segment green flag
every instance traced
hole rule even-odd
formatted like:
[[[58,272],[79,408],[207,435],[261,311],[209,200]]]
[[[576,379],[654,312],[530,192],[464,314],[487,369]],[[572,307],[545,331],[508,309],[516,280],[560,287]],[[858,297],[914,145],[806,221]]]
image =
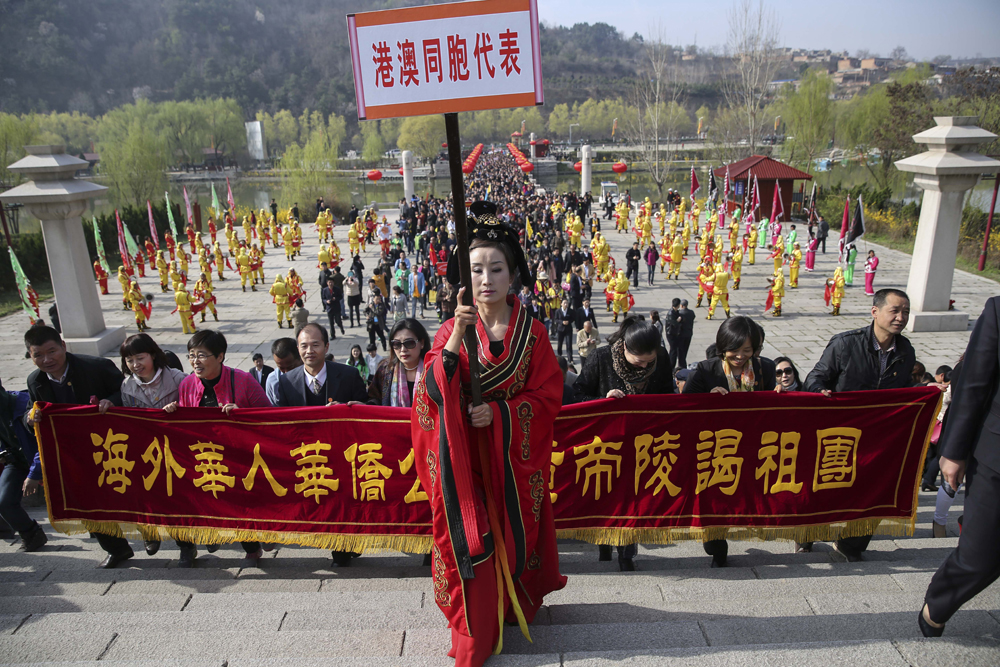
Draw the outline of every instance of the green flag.
[[[167,212],[171,228],[175,239],[179,238],[179,232],[176,223],[172,214],[172,209],[169,198],[169,193],[165,191],[165,195]]]
[[[135,260],[140,251],[135,240],[127,226],[123,222],[123,229],[125,233],[126,240],[126,244],[130,257]]]
[[[110,275],[110,268],[106,256],[99,230],[98,222],[97,222],[96,217],[92,217],[92,222],[96,249],[98,254],[98,258],[103,269]]]
[[[22,306],[32,323],[39,315],[32,306],[28,294],[28,281],[19,262],[16,257],[13,248],[9,247],[8,249]]]
[[[220,219],[223,215],[223,210],[220,205],[214,186],[213,182],[211,187],[212,193],[212,206],[216,220]]]

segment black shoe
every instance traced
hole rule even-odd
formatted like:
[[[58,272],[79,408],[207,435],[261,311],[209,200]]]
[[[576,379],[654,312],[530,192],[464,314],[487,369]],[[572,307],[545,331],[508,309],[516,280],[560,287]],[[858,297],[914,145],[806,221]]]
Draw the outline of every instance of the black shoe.
[[[259,567],[259,562],[263,555],[263,549],[259,549],[252,553],[247,553],[241,564],[241,568]]]
[[[220,545],[216,544],[211,544],[205,546],[207,552],[210,553],[214,553],[218,550]]]
[[[620,571],[627,572],[635,571],[635,566],[632,558],[626,558],[619,555],[618,559],[619,567]]]
[[[843,549],[839,539],[833,543],[835,551],[840,554],[850,563],[864,561],[861,553],[847,551]]]
[[[930,492],[938,492],[938,487],[932,484],[923,483],[921,486],[921,491]]]
[[[179,560],[178,561],[177,567],[185,569],[193,568],[195,565],[195,560],[197,557],[197,548],[193,545],[189,547],[181,547]]]
[[[940,637],[943,635],[944,627],[935,627],[929,624],[924,617],[923,610],[926,604],[918,611],[918,626],[921,632],[924,637]]]
[[[727,554],[718,554],[713,555],[712,559],[711,568],[723,568],[728,566],[727,559]]]
[[[333,563],[338,567],[351,567],[351,559],[353,554],[351,552],[333,551],[332,554]]]
[[[599,545],[599,561],[612,561],[612,547],[609,545]]]
[[[133,557],[134,553],[129,546],[128,550],[119,554],[108,554],[102,562],[98,564],[97,568],[102,569],[114,569],[121,563]]]
[[[161,544],[160,540],[144,540],[144,545],[145,551],[148,556],[152,556],[156,554],[160,548]]]
[[[422,564],[422,566],[426,567],[430,567],[432,564],[432,557],[430,553],[423,555]]]
[[[47,542],[47,537],[42,528],[36,524],[34,530],[22,537],[22,544],[17,550],[21,552],[35,552],[40,550]]]

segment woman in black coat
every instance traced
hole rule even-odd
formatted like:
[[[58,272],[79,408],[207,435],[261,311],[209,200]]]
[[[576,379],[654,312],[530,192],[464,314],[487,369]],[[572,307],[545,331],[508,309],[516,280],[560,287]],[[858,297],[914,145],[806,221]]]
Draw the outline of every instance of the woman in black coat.
[[[724,321],[717,332],[716,345],[718,356],[699,362],[685,386],[684,393],[710,393],[723,395],[733,392],[774,391],[776,387],[774,363],[765,363],[758,357],[763,343],[762,330],[751,318],[744,316],[734,316]],[[712,567],[726,567],[729,543],[724,539],[705,541],[704,546],[705,552],[713,557]]]
[[[584,401],[606,398],[623,398],[628,395],[674,394],[674,384],[668,355],[661,343],[661,334],[653,325],[637,316],[628,316],[623,320],[618,331],[608,338],[609,345],[597,348],[586,359],[574,386],[578,399]],[[637,544],[617,546],[619,566],[622,571],[634,571],[633,559],[637,551]],[[611,546],[601,544],[599,560],[611,561]]]

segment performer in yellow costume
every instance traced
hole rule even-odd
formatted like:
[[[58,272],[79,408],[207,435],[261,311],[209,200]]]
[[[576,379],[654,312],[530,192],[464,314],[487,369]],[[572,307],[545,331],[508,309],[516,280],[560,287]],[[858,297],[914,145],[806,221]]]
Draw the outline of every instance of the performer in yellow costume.
[[[615,208],[617,220],[616,226],[618,233],[628,230],[629,218],[629,208],[623,197],[621,198]]]
[[[242,221],[242,226],[244,233],[244,237],[249,243],[253,236],[253,225],[247,216],[243,216]]]
[[[657,216],[659,228],[659,232],[662,238],[665,234],[665,229],[667,217],[667,213],[665,205],[661,203]]]
[[[292,223],[293,239],[293,247],[295,255],[301,255],[301,250],[303,238],[303,234],[300,226],[297,220]]]
[[[193,334],[196,330],[191,310],[192,302],[191,296],[186,289],[178,283],[175,288],[175,301],[182,325],[183,334]]]
[[[330,263],[329,265],[331,269],[339,264],[342,258],[341,251],[335,239],[333,238],[331,232],[331,238],[328,250],[330,257]]]
[[[698,290],[696,307],[700,307],[705,294],[705,285],[711,284],[709,279],[714,275],[714,269],[706,260],[701,262],[697,276]]]
[[[612,282],[614,296],[613,301],[613,312],[614,310],[613,322],[618,323],[619,312],[625,317],[630,309],[629,302],[629,281],[623,270],[619,270],[616,277]]]
[[[660,269],[661,274],[664,273],[664,268],[671,264],[671,252],[673,243],[671,238],[665,235],[663,235],[659,243]]]
[[[187,284],[184,278],[177,269],[177,262],[172,262],[169,267],[169,275],[172,287],[175,292],[179,289],[180,286]]]
[[[349,250],[352,257],[358,255],[360,246],[359,243],[358,232],[356,224],[355,225],[351,225],[348,231],[348,236]],[[287,255],[287,248],[286,253]]]
[[[256,226],[257,239],[259,247],[259,251],[262,255],[266,254],[265,247],[266,249],[265,236],[265,225],[263,215],[257,217]]]
[[[235,257],[239,248],[239,239],[236,230],[230,227],[231,228],[227,228],[227,236],[228,252],[231,257]]]
[[[713,286],[713,290],[708,312],[707,319],[712,319],[717,305],[721,304],[727,318],[731,315],[728,300],[728,284],[730,279],[730,275],[721,262],[715,265],[714,274],[706,282],[710,280]]]
[[[249,252],[250,263],[253,280],[254,285],[264,283],[264,277],[262,251],[258,248],[258,244],[254,243]]]
[[[283,328],[283,320],[287,319],[289,329],[292,329],[292,323],[289,304],[288,290],[280,273],[278,273],[271,288],[270,287],[269,293],[274,299],[276,307],[276,312],[279,328]]]
[[[782,270],[779,268],[777,272],[774,274],[773,283],[771,290],[773,297],[773,317],[779,317],[782,315],[781,309],[782,305],[782,299],[784,295],[784,280]]]
[[[213,252],[219,280],[225,280],[223,273],[223,269],[225,261],[225,257],[218,242],[213,245]]]
[[[842,268],[838,266],[835,271],[833,279],[828,281],[828,284],[832,286],[831,302],[833,306],[832,316],[840,316],[840,309],[845,290],[845,281]]]
[[[320,243],[325,243],[328,235],[328,227],[329,223],[326,216],[326,211],[322,211],[317,215],[316,222],[316,226]]]
[[[748,254],[748,265],[755,265],[755,252],[757,245],[758,234],[756,225],[750,225],[750,230],[748,238],[747,252]]]
[[[730,271],[733,281],[733,290],[738,290],[740,282],[741,276],[743,257],[743,248],[738,244],[732,254],[732,258],[730,267]]]
[[[146,316],[143,309],[144,299],[137,282],[132,281],[130,285],[130,290],[127,297],[131,308],[133,312],[136,324],[139,331],[144,331],[150,328],[146,323]]]
[[[158,273],[162,292],[167,292],[168,282],[168,264],[165,259],[162,250],[158,250],[156,254],[156,266]]]
[[[652,244],[653,240],[652,234],[653,232],[653,228],[651,219],[648,213],[641,218],[641,225],[640,230],[641,232],[640,247],[644,248]]]
[[[677,207],[675,207],[668,220],[668,228],[670,233],[670,237],[673,238],[676,236],[678,220]]]
[[[270,234],[272,243],[275,248],[279,247],[279,229],[277,221],[274,216],[269,216],[268,223],[270,227]]]
[[[253,274],[251,266],[251,259],[242,247],[238,256],[237,254],[236,261],[239,269],[242,291],[245,292],[246,290],[247,281],[250,280],[252,291],[256,291],[255,284],[252,279]]]
[[[125,271],[124,267],[120,266],[118,270],[117,278],[121,286],[123,297],[122,296],[123,310],[130,310],[129,296],[131,279]]]
[[[684,255],[687,255],[689,251],[690,241],[692,231],[690,226],[687,222],[682,220],[681,222],[682,236],[683,241],[684,245]]]
[[[572,245],[577,248],[581,248],[583,231],[584,225],[579,216],[574,215],[572,224],[570,230]]]
[[[286,260],[293,261],[295,252],[294,242],[295,238],[294,232],[292,229],[291,225],[287,225],[281,234],[284,245]]]
[[[668,276],[668,280],[671,276],[676,280],[679,276],[684,250],[682,234],[676,234],[670,250],[669,260],[670,266]]]
[[[201,322],[206,322],[206,311],[210,309],[214,317],[215,321],[219,321],[216,306],[216,298],[213,293],[214,292],[210,277],[210,273],[203,272],[194,287],[194,296],[203,300],[205,304],[205,308],[201,311]]]
[[[790,259],[789,264],[789,288],[798,288],[798,282],[800,265],[802,258],[802,253],[800,248],[800,244],[796,242],[791,253],[789,255]]]

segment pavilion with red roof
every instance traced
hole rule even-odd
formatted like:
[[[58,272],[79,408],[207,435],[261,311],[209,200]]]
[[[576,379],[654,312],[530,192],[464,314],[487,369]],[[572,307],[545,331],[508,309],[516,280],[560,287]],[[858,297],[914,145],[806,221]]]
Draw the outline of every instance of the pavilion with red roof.
[[[766,217],[770,218],[775,186],[779,187],[784,211],[783,221],[790,220],[793,203],[802,204],[802,194],[794,192],[794,180],[812,180],[811,175],[766,156],[755,155],[750,157],[713,170],[721,192],[725,177],[728,168],[730,181],[730,196],[727,209],[730,213],[738,207],[744,208],[744,197],[749,197],[749,192],[756,177],[760,194],[760,208],[757,218]]]

